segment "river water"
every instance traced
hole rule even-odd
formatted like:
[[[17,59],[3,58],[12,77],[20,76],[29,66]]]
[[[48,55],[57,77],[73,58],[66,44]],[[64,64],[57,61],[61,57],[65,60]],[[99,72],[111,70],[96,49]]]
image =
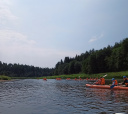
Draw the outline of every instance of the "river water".
[[[50,79],[46,81],[41,80],[43,79],[36,80],[38,79],[26,79],[24,80],[18,80],[6,82],[0,82],[0,114],[112,114],[119,113],[128,114],[128,90],[118,90],[98,89],[86,88],[85,85],[87,83],[92,83],[90,82],[85,81],[65,80],[58,80]]]

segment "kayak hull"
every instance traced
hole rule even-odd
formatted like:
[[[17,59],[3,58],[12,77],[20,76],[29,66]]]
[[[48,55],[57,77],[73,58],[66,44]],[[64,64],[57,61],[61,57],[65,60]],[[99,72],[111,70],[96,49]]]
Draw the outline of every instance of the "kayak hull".
[[[92,88],[103,89],[111,89],[109,85],[98,85],[86,84],[86,87]],[[112,89],[124,90],[128,90],[128,87],[116,86],[113,88]]]

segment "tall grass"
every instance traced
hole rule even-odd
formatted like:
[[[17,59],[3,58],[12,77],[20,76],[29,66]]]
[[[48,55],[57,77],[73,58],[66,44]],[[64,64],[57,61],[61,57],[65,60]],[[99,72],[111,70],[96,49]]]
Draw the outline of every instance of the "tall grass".
[[[50,76],[45,77],[41,77],[41,79],[44,78],[51,79],[60,78],[64,79],[69,78],[73,79],[76,78],[80,78],[84,79],[89,78],[99,78],[105,75],[106,74],[108,75],[104,78],[107,79],[112,79],[113,78],[118,79],[122,79],[124,75],[128,77],[128,71],[122,71],[120,72],[109,72],[105,73],[93,74],[78,74],[64,75]]]
[[[11,80],[11,78],[7,76],[1,75],[0,76],[0,80]]]

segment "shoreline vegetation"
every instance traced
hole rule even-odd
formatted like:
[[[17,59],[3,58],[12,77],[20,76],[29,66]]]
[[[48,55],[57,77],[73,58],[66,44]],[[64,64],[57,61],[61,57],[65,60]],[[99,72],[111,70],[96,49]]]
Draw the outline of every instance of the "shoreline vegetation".
[[[78,78],[76,79],[82,78],[80,79],[93,78],[98,78],[98,80],[101,76],[102,77],[107,74],[107,76],[105,78],[106,81],[110,83],[111,83],[111,79],[114,78],[118,80],[119,82],[123,81],[123,76],[127,76],[128,78],[128,71],[122,71],[120,72],[111,72],[105,73],[91,74],[81,74],[83,73],[78,74],[64,75],[49,76],[38,77],[34,76],[36,77],[12,77],[1,75],[0,76],[0,82],[6,81],[10,81],[16,79],[45,79],[43,78],[50,79],[57,79],[55,78],[67,79],[68,78],[73,79]]]
[[[53,76],[39,77],[37,78],[41,79],[45,78],[50,79],[54,79],[59,78],[64,79],[68,78],[72,79],[76,78],[80,79],[79,78],[83,79],[90,78],[98,78],[102,77],[107,74],[108,75],[104,78],[107,79],[113,79],[111,78],[119,79],[123,79],[123,76],[127,76],[128,78],[128,71],[123,71],[119,72],[111,72],[105,73],[91,74],[84,74],[80,73],[82,74],[78,74],[64,75],[59,75]]]
[[[7,76],[1,75],[0,76],[0,82],[7,81],[11,80],[11,78]]]

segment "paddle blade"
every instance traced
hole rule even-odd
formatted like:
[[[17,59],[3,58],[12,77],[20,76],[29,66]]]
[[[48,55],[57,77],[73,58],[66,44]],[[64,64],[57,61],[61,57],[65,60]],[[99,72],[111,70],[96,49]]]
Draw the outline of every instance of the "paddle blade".
[[[107,75],[107,74],[103,76],[104,77],[108,76]]]

